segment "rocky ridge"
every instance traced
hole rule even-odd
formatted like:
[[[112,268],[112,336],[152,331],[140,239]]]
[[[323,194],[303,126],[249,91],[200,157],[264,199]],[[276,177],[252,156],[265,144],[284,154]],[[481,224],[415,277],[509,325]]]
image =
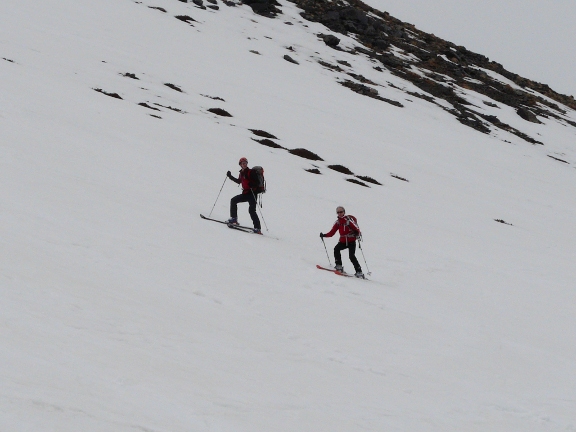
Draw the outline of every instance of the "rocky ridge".
[[[486,134],[495,128],[507,131],[533,144],[544,144],[519,130],[499,120],[497,116],[484,114],[459,94],[459,89],[471,90],[502,104],[512,107],[521,118],[528,122],[540,123],[539,118],[552,118],[576,128],[576,123],[565,117],[566,112],[559,104],[576,109],[576,101],[573,96],[567,96],[556,92],[546,85],[522,77],[507,70],[500,64],[460,46],[419,30],[413,25],[395,18],[388,13],[379,11],[358,0],[289,0],[302,9],[302,19],[323,24],[331,32],[353,37],[361,46],[348,51],[353,54],[367,56],[378,64],[375,69],[385,68],[393,74],[411,82],[423,92],[408,92],[411,96],[418,97],[438,105],[455,116],[461,123]],[[400,106],[398,102],[379,97],[377,90],[361,77],[350,74],[355,80],[342,81],[341,84],[360,94]],[[272,18],[281,15],[280,4],[274,0],[247,0],[243,3],[250,5],[255,13]],[[339,46],[340,39],[335,34],[318,34],[325,44],[336,50],[343,50]],[[512,82],[514,86],[497,78],[495,73]],[[450,108],[443,104],[438,104],[439,99],[449,103]],[[333,68],[339,67],[325,63],[324,67]]]

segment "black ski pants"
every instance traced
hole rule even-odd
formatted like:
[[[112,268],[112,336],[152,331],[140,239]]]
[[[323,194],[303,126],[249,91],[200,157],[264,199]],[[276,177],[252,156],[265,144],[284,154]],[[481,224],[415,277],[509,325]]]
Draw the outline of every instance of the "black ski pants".
[[[230,202],[230,216],[233,218],[237,218],[237,206],[239,203],[248,202],[249,204],[249,213],[253,223],[254,229],[261,229],[261,225],[256,209],[257,202],[256,201],[258,195],[250,191],[244,194],[240,194],[232,198]]]
[[[349,258],[352,263],[354,267],[356,272],[361,272],[362,270],[360,265],[355,255],[356,245],[356,241],[352,241],[347,243],[342,242],[338,242],[334,249],[334,253],[335,261],[336,265],[342,265],[341,251],[348,248],[349,254]]]

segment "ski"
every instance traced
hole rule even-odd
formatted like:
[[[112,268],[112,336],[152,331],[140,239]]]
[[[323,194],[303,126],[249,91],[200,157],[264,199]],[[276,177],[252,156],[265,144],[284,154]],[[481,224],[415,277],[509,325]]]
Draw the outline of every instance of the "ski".
[[[317,268],[323,270],[329,271],[335,273],[336,275],[348,277],[355,277],[358,279],[360,279],[369,280],[365,277],[356,277],[355,275],[339,271],[334,269],[326,268],[322,266],[318,265],[316,265]]]
[[[207,217],[201,214],[200,213],[200,217],[203,219],[212,221],[223,224],[229,227],[229,228],[248,233],[256,234],[253,229],[253,228],[248,227],[239,225],[231,225],[224,221],[219,220]],[[259,235],[263,235],[262,233],[258,233]]]
[[[353,277],[354,276],[343,272],[338,271],[334,269],[326,268],[319,265],[316,265],[317,268],[322,270],[329,271],[336,274],[340,276],[351,277]]]

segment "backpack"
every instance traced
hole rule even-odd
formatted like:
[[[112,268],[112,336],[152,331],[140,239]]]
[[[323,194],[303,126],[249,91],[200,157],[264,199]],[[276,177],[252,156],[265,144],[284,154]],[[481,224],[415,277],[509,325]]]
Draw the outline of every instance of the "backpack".
[[[264,171],[263,167],[259,166],[254,166],[250,171],[250,178],[249,180],[251,188],[257,193],[264,193],[266,190],[266,182],[264,176]]]
[[[346,222],[345,224],[348,225],[350,221],[350,219],[353,220],[353,221],[358,228],[360,230],[356,217],[352,215],[347,215],[345,216]],[[360,234],[356,235],[356,238],[361,238],[361,232],[358,233]]]

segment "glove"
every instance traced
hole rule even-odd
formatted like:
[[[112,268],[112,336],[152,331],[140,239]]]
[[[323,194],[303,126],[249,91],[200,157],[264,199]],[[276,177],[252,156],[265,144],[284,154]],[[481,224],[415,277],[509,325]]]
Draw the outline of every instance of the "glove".
[[[320,238],[324,238],[326,236],[322,233],[320,233]]]
[[[227,177],[230,178],[231,176],[231,171],[227,171]]]

